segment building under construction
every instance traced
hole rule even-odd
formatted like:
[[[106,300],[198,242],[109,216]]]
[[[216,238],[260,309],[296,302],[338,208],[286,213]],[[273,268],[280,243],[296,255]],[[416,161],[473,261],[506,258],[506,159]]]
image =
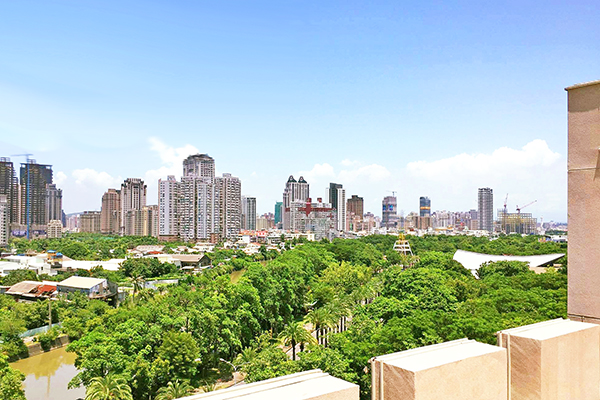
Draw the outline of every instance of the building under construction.
[[[500,231],[506,234],[510,234],[514,233],[519,234],[535,234],[537,230],[537,219],[532,217],[532,213],[512,213],[506,212],[503,208],[498,211],[498,222],[500,225]]]

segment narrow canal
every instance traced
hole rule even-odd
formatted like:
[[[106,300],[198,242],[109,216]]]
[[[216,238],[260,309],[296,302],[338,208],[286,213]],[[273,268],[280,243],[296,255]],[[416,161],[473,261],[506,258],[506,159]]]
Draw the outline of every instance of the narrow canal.
[[[73,353],[67,353],[64,347],[57,349],[11,363],[11,367],[19,370],[26,375],[26,379],[24,383],[25,392],[27,400],[76,400],[85,397],[85,388],[67,389],[68,382],[77,374],[77,370],[74,365],[76,355]]]

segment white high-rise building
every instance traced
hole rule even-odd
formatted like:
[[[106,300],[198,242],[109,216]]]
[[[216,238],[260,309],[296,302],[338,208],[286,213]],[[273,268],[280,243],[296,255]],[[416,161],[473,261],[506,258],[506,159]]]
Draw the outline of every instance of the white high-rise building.
[[[494,229],[493,222],[493,190],[490,188],[478,188],[478,201],[479,229],[488,231],[492,233]]]
[[[183,161],[183,177],[192,176],[206,178],[211,178],[211,179],[215,177],[215,164],[214,159],[206,154],[197,154],[195,155],[191,155]]]
[[[50,220],[47,226],[47,237],[50,238],[61,238],[62,236],[62,232],[63,226],[61,221],[57,220]]]
[[[286,230],[291,230],[290,210],[292,203],[299,201],[304,203],[310,196],[309,185],[302,176],[301,176],[297,182],[292,175],[290,175],[283,193],[282,215],[283,229]]]
[[[159,179],[159,192],[158,196],[159,218],[159,227],[158,231],[160,236],[175,236],[179,234],[177,205],[180,194],[180,183],[176,181],[175,176],[171,175],[165,180]]]
[[[121,186],[121,190],[120,194],[121,198],[121,233],[123,234],[127,231],[132,231],[134,227],[126,227],[127,220],[126,216],[128,211],[139,210],[146,206],[146,192],[147,188],[142,179],[136,178],[127,178]]]
[[[206,154],[198,154],[187,157],[183,162],[183,176],[178,183],[173,175],[164,180],[159,180],[159,217],[160,235],[178,235],[183,241],[206,240],[218,240],[222,238],[232,238],[238,235],[241,228],[242,218],[241,181],[230,174],[225,174],[221,177],[215,177],[215,166],[214,159]]]
[[[0,195],[0,246],[5,246],[8,244],[9,234],[10,215],[9,210],[8,196],[4,195]]]
[[[46,218],[49,220],[47,221],[56,220],[62,221],[62,190],[56,187],[56,184],[48,184],[46,191]]]
[[[235,177],[228,173],[224,173],[223,176],[215,179],[220,187],[220,196],[219,200],[221,221],[220,220],[222,238],[233,238],[239,234],[241,227],[242,214],[241,191],[241,182],[239,178]]]
[[[340,187],[335,189],[336,191],[336,204],[332,204],[332,206],[336,212],[336,229],[339,231],[346,231],[346,202],[345,189]]]
[[[242,229],[247,230],[256,230],[257,228],[256,201],[256,197],[248,197],[242,196]]]

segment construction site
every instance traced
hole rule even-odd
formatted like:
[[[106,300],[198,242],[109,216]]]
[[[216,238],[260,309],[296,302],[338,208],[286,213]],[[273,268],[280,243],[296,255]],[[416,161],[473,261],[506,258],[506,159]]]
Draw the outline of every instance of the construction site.
[[[499,224],[499,231],[506,234],[535,234],[537,231],[537,219],[533,217],[531,213],[522,213],[521,210],[536,203],[537,199],[521,207],[516,206],[516,213],[509,213],[507,209],[508,195],[507,193],[504,203],[503,208],[498,210],[497,224]]]

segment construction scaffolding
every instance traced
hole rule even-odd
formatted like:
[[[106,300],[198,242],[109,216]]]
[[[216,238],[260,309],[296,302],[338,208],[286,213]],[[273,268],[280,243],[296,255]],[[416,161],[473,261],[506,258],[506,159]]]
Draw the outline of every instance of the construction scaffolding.
[[[507,234],[535,234],[537,231],[537,219],[532,217],[532,213],[509,213],[502,209],[498,209],[498,221],[500,221],[500,232]]]

